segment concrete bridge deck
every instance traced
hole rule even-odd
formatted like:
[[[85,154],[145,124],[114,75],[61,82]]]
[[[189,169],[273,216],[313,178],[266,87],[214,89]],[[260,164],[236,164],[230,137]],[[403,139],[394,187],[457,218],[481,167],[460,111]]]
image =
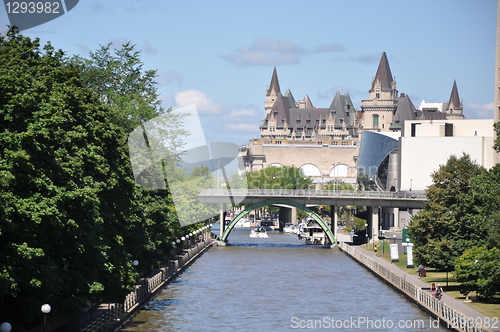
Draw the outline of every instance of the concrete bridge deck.
[[[292,200],[305,205],[350,205],[388,207],[422,209],[427,198],[424,192],[394,192],[372,191],[321,190],[295,189],[203,189],[198,197],[202,203],[221,203],[230,204],[234,202],[238,204],[254,204],[267,199],[283,199]]]

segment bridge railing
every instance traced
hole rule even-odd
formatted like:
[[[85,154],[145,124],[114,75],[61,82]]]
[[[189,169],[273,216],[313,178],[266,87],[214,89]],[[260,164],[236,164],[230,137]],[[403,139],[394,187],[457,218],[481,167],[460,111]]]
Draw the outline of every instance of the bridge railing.
[[[302,189],[238,189],[210,188],[208,189],[204,189],[200,192],[200,196],[255,196],[290,197],[305,197],[309,196],[320,197],[331,197],[342,198],[340,197],[350,198],[354,197],[359,198],[371,198],[394,199],[404,199],[427,200],[426,196],[424,192],[408,191],[393,192],[387,191],[367,191],[345,190],[324,190]]]

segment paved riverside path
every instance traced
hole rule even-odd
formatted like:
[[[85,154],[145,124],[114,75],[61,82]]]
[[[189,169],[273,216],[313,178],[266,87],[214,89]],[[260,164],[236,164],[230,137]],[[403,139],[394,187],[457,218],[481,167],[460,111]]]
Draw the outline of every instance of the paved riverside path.
[[[419,277],[408,273],[400,269],[393,264],[378,256],[373,252],[365,249],[360,246],[356,245],[354,247],[361,252],[384,267],[424,290],[430,290],[430,286]],[[482,322],[489,321],[493,323],[491,319],[470,307],[461,300],[456,299],[450,296],[445,292],[441,300],[443,302],[449,306],[465,315],[465,316],[477,319]],[[349,235],[339,233],[337,236],[338,241],[349,243],[351,239]],[[491,331],[500,332],[500,323],[497,319],[496,324],[496,328],[489,328]]]

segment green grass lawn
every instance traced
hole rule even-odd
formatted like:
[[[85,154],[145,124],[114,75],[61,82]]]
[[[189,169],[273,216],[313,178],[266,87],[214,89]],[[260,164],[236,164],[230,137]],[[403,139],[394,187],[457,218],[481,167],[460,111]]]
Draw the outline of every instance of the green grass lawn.
[[[465,301],[466,297],[459,292],[459,284],[455,279],[452,272],[446,273],[446,272],[429,269],[428,268],[426,277],[422,277],[421,280],[430,286],[432,283],[441,284],[445,293],[455,298],[456,299]],[[467,305],[481,313],[491,318],[495,317],[500,318],[500,303],[495,303],[495,304],[483,302],[479,299],[476,298],[475,294],[468,294],[469,298],[473,302],[466,302]],[[407,257],[405,253],[399,254],[399,262],[392,263],[400,269],[412,275],[417,275],[417,270],[418,266],[415,265],[414,268],[407,268]],[[391,262],[389,250],[389,244],[386,240],[383,248],[380,240],[374,244],[378,246],[377,255],[389,262]],[[366,250],[373,251],[373,243],[361,246]]]

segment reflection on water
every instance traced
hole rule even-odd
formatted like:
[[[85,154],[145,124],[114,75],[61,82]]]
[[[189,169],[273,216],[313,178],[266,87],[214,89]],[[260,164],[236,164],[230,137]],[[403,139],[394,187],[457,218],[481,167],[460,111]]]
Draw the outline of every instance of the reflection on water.
[[[339,250],[301,245],[296,236],[269,231],[269,238],[250,238],[248,229],[234,229],[229,238],[230,245],[223,247],[214,247],[209,250],[163,291],[155,300],[150,302],[123,330],[131,332],[170,331],[284,331],[305,328],[316,330],[321,328],[347,331],[446,331],[440,328],[430,328],[430,317]]]

